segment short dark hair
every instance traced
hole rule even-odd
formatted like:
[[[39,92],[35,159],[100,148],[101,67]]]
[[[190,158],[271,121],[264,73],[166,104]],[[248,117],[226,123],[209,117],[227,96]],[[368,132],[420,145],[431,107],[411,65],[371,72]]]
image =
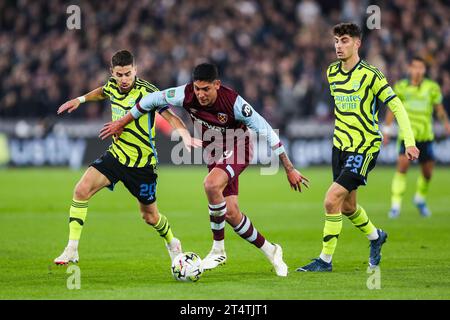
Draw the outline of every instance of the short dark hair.
[[[218,79],[218,71],[217,66],[211,63],[203,63],[198,65],[194,68],[192,76],[194,82],[195,81],[202,81],[213,82],[213,81]]]
[[[134,57],[132,53],[130,51],[126,50],[121,50],[119,51],[118,51],[112,56],[111,61],[111,67],[113,68],[116,66],[121,66],[134,65]]]
[[[339,23],[333,27],[333,34],[340,37],[346,35],[357,38],[362,39],[362,31],[360,27],[357,24],[353,23]]]
[[[410,59],[410,63],[412,63],[414,61],[418,61],[422,62],[426,67],[427,65],[427,64],[424,58],[420,56],[416,55],[414,56]]]

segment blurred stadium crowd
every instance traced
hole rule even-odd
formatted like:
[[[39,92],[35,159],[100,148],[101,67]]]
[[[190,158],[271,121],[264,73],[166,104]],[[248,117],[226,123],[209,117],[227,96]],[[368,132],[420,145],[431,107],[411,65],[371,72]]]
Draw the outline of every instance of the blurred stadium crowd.
[[[450,7],[447,1],[390,0],[373,2],[352,0],[234,0],[212,1],[203,0],[71,1],[50,0],[46,1],[19,0],[15,1],[0,1],[0,118],[40,118],[54,115],[60,104],[104,84],[108,77],[109,61],[114,51],[125,48],[135,53],[138,69],[138,75],[162,88],[183,84],[189,81],[192,66],[206,59],[218,64],[223,82],[233,87],[277,128],[283,129],[284,125],[292,119],[306,118],[324,121],[332,120],[332,107],[325,75],[326,66],[335,60],[333,39],[330,32],[331,26],[342,21],[354,21],[365,27],[367,5],[376,4],[381,8],[381,30],[364,30],[362,57],[385,72],[391,84],[405,75],[407,60],[413,55],[422,55],[430,65],[428,74],[442,85],[445,98],[444,104],[450,113]],[[108,119],[110,112],[104,102],[80,109],[70,117],[91,120]],[[77,4],[81,10],[81,30],[67,30],[67,6]]]

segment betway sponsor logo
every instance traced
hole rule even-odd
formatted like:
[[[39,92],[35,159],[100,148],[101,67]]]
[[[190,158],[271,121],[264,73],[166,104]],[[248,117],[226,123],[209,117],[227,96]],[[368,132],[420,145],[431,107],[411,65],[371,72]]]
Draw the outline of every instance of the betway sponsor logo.
[[[221,127],[215,126],[209,123],[198,118],[192,114],[190,114],[192,118],[192,119],[209,129],[217,131],[224,133],[226,132],[226,128],[225,127]]]

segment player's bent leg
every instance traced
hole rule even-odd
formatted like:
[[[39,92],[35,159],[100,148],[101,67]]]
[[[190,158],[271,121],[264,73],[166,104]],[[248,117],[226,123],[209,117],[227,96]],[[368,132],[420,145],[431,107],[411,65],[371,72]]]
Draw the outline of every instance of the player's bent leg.
[[[166,216],[162,215],[158,210],[157,206],[156,201],[150,204],[144,204],[139,202],[140,207],[140,211],[145,222],[149,225],[153,227],[160,236],[164,239],[166,248],[168,250],[171,261],[179,254],[182,253],[181,241],[173,236],[173,232]]]
[[[265,238],[253,225],[249,217],[241,212],[238,205],[238,195],[231,195],[226,197],[227,208],[226,219],[228,223],[232,226],[234,230],[240,237],[254,245],[262,251],[274,267],[275,273],[279,276],[287,276],[288,272],[288,268],[283,259],[283,255],[282,248],[277,244],[272,243],[266,240]]]
[[[86,201],[90,199],[94,194],[103,188],[111,184],[108,178],[95,168],[93,167],[89,167],[84,174],[77,184],[74,190],[74,194],[73,195],[75,200]]]
[[[55,259],[54,258],[54,263],[58,265],[63,265],[72,262],[76,263],[79,259],[78,252],[78,244],[86,218],[88,207],[88,200],[97,192],[104,187],[109,185],[112,183],[105,176],[96,169],[92,167],[89,167],[75,187],[72,202],[70,209],[69,226],[69,239],[68,244],[62,254]]]
[[[206,177],[204,181],[204,189],[210,204],[218,204],[224,202],[225,200],[223,195],[223,191],[228,183],[229,177],[225,171],[219,168],[213,168]]]
[[[368,217],[364,208],[357,203],[357,190],[353,190],[345,199],[342,208],[342,213],[349,218],[353,225],[361,231],[367,236],[369,240],[377,240],[378,236],[377,230]]]
[[[323,233],[323,247],[319,258],[325,262],[331,264],[332,259],[342,227],[342,216],[341,211],[342,205],[349,192],[346,188],[337,183],[333,183],[326,194],[324,205],[326,213],[325,216],[325,223]]]
[[[378,235],[376,227],[373,224],[369,218],[365,210],[361,205],[357,205],[357,209],[350,213],[346,213],[346,215],[355,227],[357,228],[366,235],[369,240],[374,240],[378,239]]]
[[[328,190],[324,200],[324,207],[327,214],[332,214],[336,212],[337,212],[341,213],[341,209],[345,199],[346,199],[349,194],[349,191],[338,183],[334,182],[330,187]]]
[[[423,217],[427,217],[431,216],[431,212],[428,207],[426,203],[426,199],[428,192],[429,188],[429,184],[431,180],[433,168],[434,168],[434,160],[428,160],[421,163],[421,175],[417,178],[416,192],[414,198],[414,203]]]
[[[349,196],[349,191],[338,183],[334,182],[330,187],[325,197],[324,205],[326,213],[325,216],[325,224],[323,232],[323,247],[319,257],[315,259],[310,263],[302,267],[300,267],[295,271],[306,272],[328,272],[332,271],[332,256],[337,245],[337,240],[340,234],[342,227],[342,218],[341,209],[345,199]]]
[[[243,214],[240,210],[238,203],[238,196],[236,195],[231,195],[226,197],[225,198],[225,199],[227,207],[227,211],[225,217],[226,218],[226,222],[232,226],[234,229],[242,220],[244,215]]]
[[[354,226],[364,233],[370,241],[370,248],[369,263],[371,266],[375,266],[379,264],[381,259],[381,249],[382,245],[386,242],[387,237],[387,233],[384,231],[375,227],[369,218],[364,208],[357,204],[357,191],[353,190],[346,198],[342,206],[342,213],[347,216]]]
[[[388,218],[397,218],[400,214],[403,195],[406,189],[406,176],[409,166],[409,161],[406,156],[402,154],[403,155],[399,155],[397,163],[397,169],[392,181],[391,188],[391,208],[388,214]]]
[[[372,267],[379,265],[381,258],[381,250],[382,246],[386,241],[387,237],[387,233],[384,231],[375,227],[369,218],[365,210],[361,205],[357,205],[357,209],[352,213],[350,215],[346,214],[354,226],[364,233],[370,241],[370,245],[369,264]]]
[[[157,206],[156,201],[150,204],[144,204],[138,201],[140,209],[140,212],[142,217],[145,222],[146,223],[154,227],[158,222],[160,219],[160,214],[159,214]]]
[[[208,205],[211,229],[213,234],[213,245],[211,250],[208,254],[202,261],[202,265],[205,270],[209,270],[225,263],[226,261],[226,255],[224,245],[224,233],[227,205],[223,195],[223,191],[228,183],[229,176],[221,169],[214,167],[204,180],[204,189],[208,199],[209,205]]]

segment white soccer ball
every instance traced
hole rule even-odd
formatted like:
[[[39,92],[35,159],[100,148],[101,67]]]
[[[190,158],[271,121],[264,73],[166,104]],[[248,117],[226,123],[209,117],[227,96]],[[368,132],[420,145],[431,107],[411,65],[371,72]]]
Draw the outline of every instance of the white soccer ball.
[[[178,281],[189,282],[195,282],[199,280],[203,272],[202,261],[199,255],[193,252],[186,252],[180,254],[175,257],[172,263],[171,269],[173,277]]]

